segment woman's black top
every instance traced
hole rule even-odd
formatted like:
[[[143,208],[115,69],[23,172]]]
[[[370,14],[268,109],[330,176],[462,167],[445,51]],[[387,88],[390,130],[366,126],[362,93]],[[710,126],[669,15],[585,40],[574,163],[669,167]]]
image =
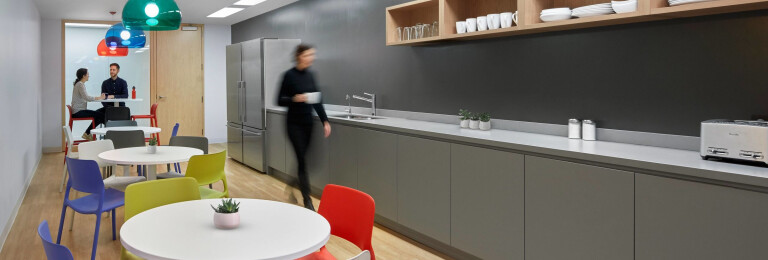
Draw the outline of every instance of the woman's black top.
[[[315,104],[297,103],[292,100],[295,95],[313,92],[319,92],[312,73],[306,69],[300,70],[293,68],[284,73],[283,79],[278,97],[278,105],[288,107],[287,120],[290,123],[312,123],[312,109],[314,109],[323,123],[328,121],[327,115],[321,102]]]

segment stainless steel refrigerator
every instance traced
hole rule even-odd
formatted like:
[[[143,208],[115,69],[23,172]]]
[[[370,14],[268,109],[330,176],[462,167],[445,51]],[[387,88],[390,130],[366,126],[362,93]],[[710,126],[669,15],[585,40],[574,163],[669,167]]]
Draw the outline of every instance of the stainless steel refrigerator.
[[[302,42],[297,39],[272,39],[260,38],[227,46],[226,52],[227,86],[227,120],[228,154],[231,158],[262,172],[266,170],[266,128],[266,108],[276,105],[277,94],[282,78],[282,74],[293,66],[292,54],[296,47]]]

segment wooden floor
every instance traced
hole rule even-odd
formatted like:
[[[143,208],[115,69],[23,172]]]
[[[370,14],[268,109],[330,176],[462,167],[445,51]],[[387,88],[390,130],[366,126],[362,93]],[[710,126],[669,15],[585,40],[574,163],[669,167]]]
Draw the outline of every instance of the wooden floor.
[[[53,239],[55,240],[60,218],[63,194],[57,191],[61,180],[63,153],[44,154],[12,227],[0,254],[0,259],[45,259],[43,248],[40,240],[37,235],[37,226],[44,220],[48,220]],[[254,198],[288,202],[288,198],[284,193],[285,184],[270,176],[259,173],[229,159],[226,164],[227,177],[230,187],[230,195],[234,198]],[[443,259],[447,257],[397,234],[377,225],[373,232],[373,247],[378,259]],[[75,218],[73,231],[67,229],[72,214],[67,213],[61,244],[65,245],[73,252],[75,259],[90,259],[95,222],[95,215],[78,215]],[[121,246],[119,240],[111,241],[111,227],[108,215],[103,215],[96,259],[119,259]],[[356,255],[360,250],[350,243],[333,236],[327,246],[330,252],[340,260]],[[123,221],[123,207],[116,212],[118,234]],[[211,145],[210,152],[212,153],[224,150],[224,145]],[[315,198],[314,202],[316,209],[320,202]],[[213,188],[221,189],[221,184]],[[300,198],[300,194],[295,190],[296,195]],[[161,166],[157,171],[164,171]]]

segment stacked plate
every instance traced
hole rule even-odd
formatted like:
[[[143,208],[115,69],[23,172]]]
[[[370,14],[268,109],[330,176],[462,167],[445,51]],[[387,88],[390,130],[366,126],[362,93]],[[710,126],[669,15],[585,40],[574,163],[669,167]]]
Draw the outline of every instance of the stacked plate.
[[[555,21],[566,20],[571,18],[571,13],[572,13],[571,9],[566,7],[567,8],[555,8],[542,10],[540,17],[542,21],[547,22]]]
[[[611,3],[602,3],[593,5],[585,6],[573,9],[572,16],[579,17],[587,17],[601,15],[610,14],[614,13],[614,11]]]
[[[626,13],[633,12],[637,10],[637,0],[628,0],[626,1],[612,1],[611,4],[612,7],[616,13]]]
[[[668,1],[670,6],[682,5],[683,4],[696,3],[701,2],[712,1],[714,0],[670,0]]]

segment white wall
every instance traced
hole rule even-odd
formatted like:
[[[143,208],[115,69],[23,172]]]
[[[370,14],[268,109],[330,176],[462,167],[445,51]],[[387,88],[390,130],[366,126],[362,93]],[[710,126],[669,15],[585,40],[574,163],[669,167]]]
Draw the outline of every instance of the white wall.
[[[61,119],[61,114],[60,110],[63,106],[61,103],[61,74],[62,70],[61,61],[61,20],[43,19],[41,25],[41,41],[42,67],[42,114],[43,152],[57,152],[61,151],[62,138]]]
[[[4,243],[24,194],[40,160],[42,139],[41,126],[41,23],[38,11],[31,0],[0,0],[0,32],[4,33],[0,40],[0,112],[0,121],[3,125],[0,129],[0,182],[0,248]]]
[[[219,25],[205,25],[204,30],[204,62],[205,108],[205,133],[210,143],[226,143],[226,46],[231,43],[231,27]]]

